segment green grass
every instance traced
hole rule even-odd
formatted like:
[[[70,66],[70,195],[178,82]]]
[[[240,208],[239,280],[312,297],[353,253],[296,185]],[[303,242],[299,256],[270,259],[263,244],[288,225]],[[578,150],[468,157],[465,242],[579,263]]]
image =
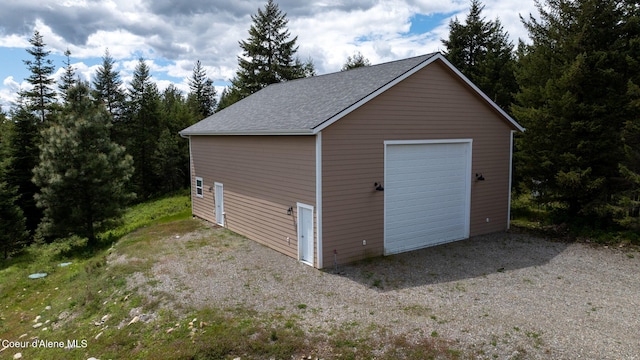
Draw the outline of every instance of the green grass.
[[[0,333],[3,339],[14,341],[32,340],[35,336],[54,342],[78,339],[87,341],[87,348],[71,350],[48,348],[6,349],[11,354],[21,351],[26,358],[86,358],[91,356],[102,357],[90,354],[117,354],[118,344],[129,342],[121,340],[116,328],[115,319],[126,319],[132,306],[150,306],[143,297],[133,293],[127,294],[125,277],[131,274],[133,267],[120,267],[106,268],[107,255],[114,249],[90,249],[86,247],[86,239],[72,237],[47,244],[33,244],[12,259],[0,262],[0,303],[4,305],[0,310]],[[122,239],[122,244],[149,244],[156,238],[169,235],[179,231],[189,231],[200,226],[199,222],[190,219],[190,201],[188,196],[176,195],[133,207],[126,212],[121,226],[99,237],[104,241]],[[93,325],[107,313],[111,317],[104,325],[111,325],[95,340],[101,328]],[[140,230],[137,235],[129,236],[134,229],[154,228],[155,235]],[[28,275],[33,273],[48,273],[43,279],[29,279]],[[34,329],[36,316],[41,316],[42,325]],[[71,262],[62,268],[59,264]],[[123,353],[111,357],[121,358]]]
[[[372,334],[385,331],[356,323],[348,323],[339,327],[329,336],[323,333],[309,333],[299,322],[310,308],[305,304],[294,305],[299,311],[297,315],[284,315],[280,309],[263,315],[240,305],[233,309],[220,309],[213,304],[205,309],[163,307],[162,302],[171,301],[175,294],[156,293],[151,298],[128,284],[127,279],[136,273],[148,274],[155,261],[175,250],[175,238],[196,231],[209,232],[205,238],[186,241],[180,245],[187,249],[215,246],[219,252],[241,246],[244,238],[222,229],[213,230],[202,222],[191,218],[191,208],[188,195],[176,195],[131,207],[120,226],[102,235],[103,247],[87,249],[85,240],[73,237],[49,244],[33,245],[16,258],[1,263],[0,272],[0,338],[12,341],[32,341],[36,338],[52,342],[53,347],[8,348],[0,356],[10,358],[19,351],[26,359],[86,359],[90,357],[105,359],[234,359],[288,359],[311,355],[323,358],[366,359],[375,357],[381,359],[426,359],[433,358],[456,359],[463,357],[459,350],[452,350],[444,339],[426,336],[417,342],[402,335],[390,336],[389,343],[376,340]],[[49,276],[41,279],[29,279],[28,274],[45,271]],[[61,341],[64,346],[75,340],[80,347],[72,349],[57,348]],[[140,316],[153,316],[152,321],[131,322],[136,314]],[[408,311],[428,312],[427,307]],[[58,264],[72,262],[63,268]]]
[[[184,194],[163,198],[153,201],[136,205],[132,207],[124,214],[121,225],[114,229],[106,232],[100,236],[106,241],[119,239],[123,236],[139,228],[156,224],[168,223],[174,221],[187,219],[191,217],[191,204],[189,196]]]

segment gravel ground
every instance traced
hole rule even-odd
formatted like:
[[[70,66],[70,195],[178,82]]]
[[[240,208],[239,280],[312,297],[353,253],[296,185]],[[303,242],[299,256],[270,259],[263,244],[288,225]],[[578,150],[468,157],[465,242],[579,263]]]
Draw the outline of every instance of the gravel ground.
[[[231,236],[220,229],[207,229],[169,240],[171,245],[164,248],[152,270],[153,282],[139,273],[130,279],[131,286],[140,286],[148,294],[161,293],[176,294],[173,306],[200,307],[213,305],[222,308],[242,307],[266,313],[277,311],[300,316],[299,323],[310,332],[320,335],[348,323],[366,329],[382,328],[393,333],[417,337],[434,335],[452,341],[452,347],[483,359],[640,359],[640,253],[630,249],[597,247],[582,243],[553,242],[523,234],[500,233],[345,266],[319,271],[249,240]],[[302,312],[299,304],[307,305]]]

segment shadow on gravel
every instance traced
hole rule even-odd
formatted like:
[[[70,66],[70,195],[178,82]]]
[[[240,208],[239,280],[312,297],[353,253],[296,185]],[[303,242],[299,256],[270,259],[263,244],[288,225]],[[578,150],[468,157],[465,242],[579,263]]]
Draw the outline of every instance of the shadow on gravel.
[[[373,258],[347,265],[338,266],[338,274],[352,280],[377,289],[381,292],[426,285],[459,281],[528,267],[544,265],[566,249],[569,244],[564,242],[554,242],[526,234],[504,233],[495,233],[414,251],[390,256]],[[327,273],[335,273],[335,268],[326,268]]]

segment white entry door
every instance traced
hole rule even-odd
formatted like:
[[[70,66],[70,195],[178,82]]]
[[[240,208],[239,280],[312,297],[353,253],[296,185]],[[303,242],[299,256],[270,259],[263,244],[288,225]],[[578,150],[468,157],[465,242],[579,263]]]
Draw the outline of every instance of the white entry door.
[[[216,224],[224,226],[224,205],[223,184],[216,182],[214,184],[215,189],[214,196],[215,208],[215,212]]]
[[[313,209],[313,206],[297,203],[298,225],[298,238],[299,260],[307,264],[313,265],[314,245]]]

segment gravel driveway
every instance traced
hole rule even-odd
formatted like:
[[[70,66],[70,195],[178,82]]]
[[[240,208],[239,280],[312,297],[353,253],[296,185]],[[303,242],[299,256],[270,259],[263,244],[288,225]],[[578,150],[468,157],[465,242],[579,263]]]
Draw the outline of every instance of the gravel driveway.
[[[314,334],[322,334],[345,324],[360,326],[363,330],[383,328],[393,333],[419,337],[435,336],[452,341],[452,346],[478,358],[498,359],[640,359],[640,253],[629,249],[596,247],[581,243],[553,242],[523,234],[501,233],[339,267],[337,274],[333,267],[319,271],[249,240],[233,236],[221,229],[208,229],[164,241],[171,243],[170,250],[159,254],[152,271],[155,282],[139,274],[131,279],[132,285],[142,285],[149,295],[159,291],[180,295],[174,298],[188,306],[202,307],[213,305],[222,308],[241,306],[261,312],[279,311],[300,316],[300,324]]]

